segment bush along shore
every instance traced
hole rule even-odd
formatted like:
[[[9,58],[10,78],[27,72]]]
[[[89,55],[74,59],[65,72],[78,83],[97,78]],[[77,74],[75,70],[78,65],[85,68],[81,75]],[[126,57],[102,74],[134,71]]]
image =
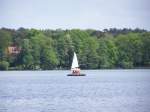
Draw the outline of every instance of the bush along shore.
[[[60,29],[52,30],[48,29],[42,30],[21,28],[17,29],[1,28],[0,31],[0,70],[39,70],[62,69],[69,69],[71,65],[74,50],[76,52],[79,59],[79,64],[82,69],[103,69],[126,68],[150,68],[150,32],[142,29],[118,29],[114,28],[101,30],[86,29],[88,30],[75,29],[65,30]]]

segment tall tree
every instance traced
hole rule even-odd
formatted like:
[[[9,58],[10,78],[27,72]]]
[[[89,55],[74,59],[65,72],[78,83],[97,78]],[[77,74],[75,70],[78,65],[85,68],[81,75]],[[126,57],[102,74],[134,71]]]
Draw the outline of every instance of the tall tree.
[[[99,58],[99,68],[114,68],[116,65],[116,63],[118,59],[118,50],[112,38],[105,38],[107,39],[103,38],[99,40],[99,46],[98,50]]]

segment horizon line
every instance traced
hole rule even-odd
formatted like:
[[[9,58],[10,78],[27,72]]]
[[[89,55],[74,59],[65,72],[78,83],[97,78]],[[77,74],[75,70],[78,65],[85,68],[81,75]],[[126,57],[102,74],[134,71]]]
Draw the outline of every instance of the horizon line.
[[[21,28],[27,29],[31,29],[42,30],[72,30],[76,29],[83,30],[97,30],[102,31],[106,29],[108,30],[113,29],[121,30],[126,29],[134,30],[138,29],[141,30],[150,31],[150,29],[141,28],[137,27],[133,28],[129,27],[123,27],[121,28],[115,27],[101,28],[76,28],[78,27],[70,28],[61,28],[63,27],[57,28],[40,28],[36,27],[38,28],[32,27],[18,27],[14,28],[10,27],[0,27],[0,29],[4,29],[2,28],[7,29],[12,29],[17,30]]]

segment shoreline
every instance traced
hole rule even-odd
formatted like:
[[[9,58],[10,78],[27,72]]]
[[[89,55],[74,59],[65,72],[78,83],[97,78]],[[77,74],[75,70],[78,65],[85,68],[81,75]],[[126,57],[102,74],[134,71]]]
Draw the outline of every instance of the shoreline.
[[[81,69],[81,71],[92,71],[103,70],[107,71],[108,70],[150,70],[150,67],[144,67],[146,68],[141,67],[143,68],[132,68],[126,69],[120,68],[116,69],[118,68],[114,69]],[[54,69],[52,70],[0,70],[0,72],[11,71],[9,72],[14,71],[40,71],[38,72],[43,71],[70,71],[70,69]]]

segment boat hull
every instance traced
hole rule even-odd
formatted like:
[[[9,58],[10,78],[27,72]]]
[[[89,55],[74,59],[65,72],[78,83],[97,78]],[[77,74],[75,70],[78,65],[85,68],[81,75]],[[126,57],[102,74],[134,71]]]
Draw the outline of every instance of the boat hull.
[[[67,74],[67,76],[86,76],[86,74],[78,74],[80,75],[72,74]]]

